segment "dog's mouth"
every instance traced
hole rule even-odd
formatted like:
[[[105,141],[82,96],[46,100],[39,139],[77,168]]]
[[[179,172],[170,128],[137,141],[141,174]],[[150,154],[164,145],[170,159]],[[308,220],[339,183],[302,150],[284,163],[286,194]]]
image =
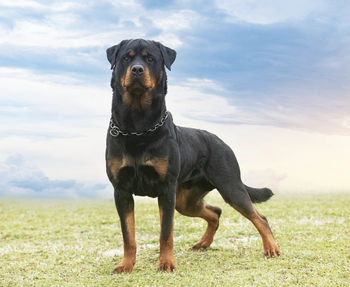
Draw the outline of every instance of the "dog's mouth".
[[[142,80],[136,80],[138,79],[131,81],[129,84],[123,87],[125,90],[131,94],[139,95],[144,94],[148,89],[149,91],[150,87],[146,86]]]
[[[143,94],[153,88],[151,85],[147,85],[146,81],[142,78],[136,78],[130,77],[132,78],[127,81],[125,81],[123,86],[124,90],[125,90],[131,94],[139,95]]]

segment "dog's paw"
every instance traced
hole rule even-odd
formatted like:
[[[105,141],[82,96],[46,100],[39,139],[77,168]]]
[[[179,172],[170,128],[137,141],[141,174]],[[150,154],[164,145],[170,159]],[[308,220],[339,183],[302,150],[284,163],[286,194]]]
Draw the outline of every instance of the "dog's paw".
[[[131,260],[125,260],[123,259],[115,268],[112,272],[112,274],[130,273],[133,269],[133,267],[135,263]]]
[[[191,247],[190,249],[191,251],[195,251],[206,250],[210,245],[211,244],[200,242],[198,242],[198,243]]]
[[[265,247],[264,250],[264,256],[267,258],[274,258],[280,256],[280,250],[278,246],[276,245],[278,244],[273,244],[273,245]]]
[[[175,260],[171,260],[167,261],[160,261],[158,268],[158,271],[172,272],[176,270],[176,267]]]

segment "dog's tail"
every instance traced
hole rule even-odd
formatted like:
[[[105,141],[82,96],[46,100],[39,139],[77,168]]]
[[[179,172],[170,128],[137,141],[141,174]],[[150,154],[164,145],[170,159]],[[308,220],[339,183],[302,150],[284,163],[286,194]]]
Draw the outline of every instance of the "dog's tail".
[[[253,188],[246,185],[245,186],[245,187],[253,203],[259,203],[267,201],[269,198],[273,196],[273,192],[270,189],[266,188]]]

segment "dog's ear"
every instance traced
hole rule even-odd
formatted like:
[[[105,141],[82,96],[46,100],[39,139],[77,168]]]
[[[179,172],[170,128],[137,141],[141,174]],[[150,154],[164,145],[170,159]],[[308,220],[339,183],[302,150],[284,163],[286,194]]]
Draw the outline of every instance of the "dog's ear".
[[[107,58],[111,65],[111,69],[115,69],[114,68],[116,65],[116,61],[118,54],[118,53],[120,49],[128,40],[123,40],[117,45],[115,45],[111,47],[106,50],[107,56]]]
[[[171,66],[175,60],[176,58],[176,51],[172,49],[165,46],[158,42],[156,42],[160,50],[164,61],[164,65],[166,66],[168,70],[171,70]]]

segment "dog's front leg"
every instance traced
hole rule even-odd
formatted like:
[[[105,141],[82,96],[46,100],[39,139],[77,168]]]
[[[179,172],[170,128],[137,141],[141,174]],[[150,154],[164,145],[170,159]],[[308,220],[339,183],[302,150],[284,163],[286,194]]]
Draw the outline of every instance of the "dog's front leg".
[[[161,191],[163,191],[158,198],[158,203],[159,207],[161,228],[160,239],[160,250],[159,265],[158,270],[161,271],[171,272],[176,270],[176,265],[173,253],[173,221],[174,217],[175,203],[176,191],[175,184],[170,184]]]
[[[131,272],[136,261],[136,251],[135,232],[134,209],[134,202],[132,194],[116,190],[114,194],[116,207],[120,218],[121,227],[123,236],[124,246],[124,255],[122,261],[117,265],[113,271],[113,273],[129,273]]]

